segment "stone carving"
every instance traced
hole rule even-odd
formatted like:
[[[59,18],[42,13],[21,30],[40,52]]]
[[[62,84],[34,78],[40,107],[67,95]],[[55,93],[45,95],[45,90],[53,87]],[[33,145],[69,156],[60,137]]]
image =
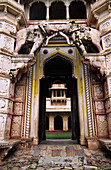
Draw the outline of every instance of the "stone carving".
[[[11,133],[11,137],[20,137],[21,135],[21,116],[13,116],[12,126]]]
[[[100,101],[96,102],[95,103],[96,113],[104,113],[105,112],[104,107],[104,102]]]
[[[83,55],[87,53],[84,46],[82,42],[84,40],[91,40],[92,42],[98,49],[100,52],[102,49],[100,43],[100,34],[98,30],[91,28],[85,27],[81,28],[83,27],[79,27],[78,29],[76,28],[72,34],[72,38],[74,42],[77,46],[79,48],[82,50]]]
[[[9,74],[11,66],[11,58],[7,56],[1,55],[0,56],[0,72],[5,74]],[[5,64],[4,65],[4,63],[5,63]]]
[[[83,54],[87,52],[86,51],[82,41],[83,39],[88,40],[92,40],[92,44],[93,42],[97,47],[99,51],[102,50],[100,43],[100,38],[99,31],[98,31],[95,29],[86,27],[82,27],[76,24],[73,23],[75,22],[70,22],[66,24],[55,24],[57,25],[46,23],[48,22],[43,23],[41,22],[40,24],[35,26],[31,25],[27,28],[21,29],[23,30],[18,31],[17,36],[16,46],[15,50],[15,54],[19,54],[18,53],[21,48],[25,43],[27,41],[29,41],[34,42],[33,46],[31,50],[30,54],[34,54],[34,53],[45,40],[44,46],[48,45],[49,40],[54,37],[58,35],[58,34],[64,37],[69,45],[75,43],[78,48],[81,49],[81,50]],[[72,35],[72,40],[70,40],[69,35],[68,37],[69,33]]]
[[[108,135],[108,128],[107,130],[108,127],[107,122],[106,115],[97,115],[97,120],[98,132],[98,136],[101,137],[107,137]]]
[[[29,41],[34,42],[33,46],[31,50],[30,54],[34,54],[35,50],[42,44],[43,40],[44,39],[42,33],[41,35],[40,29],[38,25],[36,26],[31,26],[33,25],[29,26],[28,28],[21,29],[23,30],[18,31],[17,36],[15,51],[15,54],[18,54],[19,51],[24,44],[25,44],[26,40]]]
[[[97,98],[103,98],[103,91],[102,84],[95,84],[94,87],[94,97]]]

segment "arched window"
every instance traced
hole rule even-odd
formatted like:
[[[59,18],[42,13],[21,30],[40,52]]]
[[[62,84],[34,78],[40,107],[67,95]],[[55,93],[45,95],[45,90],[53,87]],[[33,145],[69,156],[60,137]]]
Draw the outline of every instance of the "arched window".
[[[59,1],[57,2],[53,2],[50,7],[49,11],[50,19],[66,19],[66,8],[63,2]]]
[[[69,11],[70,19],[86,19],[86,8],[83,2],[81,1],[72,1],[69,7]]]
[[[34,3],[33,3],[30,9],[30,20],[45,20],[46,18],[46,7],[44,3],[42,2],[36,2]]]

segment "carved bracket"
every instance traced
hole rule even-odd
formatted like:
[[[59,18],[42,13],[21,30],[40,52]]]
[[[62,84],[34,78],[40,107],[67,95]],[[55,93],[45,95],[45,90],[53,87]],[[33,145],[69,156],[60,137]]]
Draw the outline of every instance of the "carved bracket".
[[[10,70],[10,79],[11,77],[12,81],[15,81],[16,78],[20,79],[21,75],[27,71],[30,70],[31,64],[32,66],[35,62],[36,61],[33,55],[15,55],[17,56],[13,56],[12,59],[12,68]]]

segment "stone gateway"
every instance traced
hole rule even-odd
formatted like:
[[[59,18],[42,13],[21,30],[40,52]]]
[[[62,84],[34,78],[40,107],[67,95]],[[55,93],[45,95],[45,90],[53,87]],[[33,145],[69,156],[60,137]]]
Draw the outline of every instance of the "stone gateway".
[[[0,3],[0,126],[0,141],[15,139],[13,140],[32,140],[34,145],[38,145],[42,141],[47,139],[47,134],[66,133],[71,134],[71,140],[74,140],[81,145],[86,145],[90,149],[96,149],[101,147],[101,143],[105,145],[110,151],[111,127],[111,14],[111,3],[109,0],[87,1],[63,0],[59,1],[51,0],[38,0],[2,0]]]

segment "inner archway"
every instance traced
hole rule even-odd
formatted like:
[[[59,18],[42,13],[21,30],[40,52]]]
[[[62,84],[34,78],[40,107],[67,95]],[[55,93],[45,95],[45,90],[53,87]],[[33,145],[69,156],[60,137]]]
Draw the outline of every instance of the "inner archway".
[[[63,124],[62,117],[58,115],[54,118],[54,130],[63,130]]]
[[[68,132],[68,116],[72,115],[71,116],[71,123],[72,125],[70,130],[72,134],[72,135],[71,139],[77,139],[79,140],[80,133],[79,124],[78,105],[77,88],[77,79],[73,78],[72,76],[74,71],[73,70],[73,65],[71,61],[71,59],[67,59],[67,57],[60,55],[62,54],[58,54],[56,55],[51,57],[46,60],[44,64],[44,76],[45,77],[40,80],[40,104],[39,109],[40,107],[39,114],[39,137],[40,141],[46,139],[46,116],[50,117],[49,118],[49,130],[50,132],[54,132],[56,130],[61,130],[65,132]],[[57,120],[55,124],[56,119],[59,120],[58,117],[55,119],[56,115],[58,115],[62,117],[62,119],[63,123],[61,125],[62,127],[58,129],[56,125],[57,125]],[[54,98],[50,97],[53,89],[54,91],[55,87],[59,89],[55,92],[53,96]],[[62,110],[62,109],[66,107],[68,100],[70,106],[69,110],[66,109]],[[59,109],[58,110],[58,106],[60,106],[61,110]],[[63,85],[64,86],[63,90],[59,87],[62,87],[63,89]],[[55,101],[54,97],[55,98],[57,99]]]

